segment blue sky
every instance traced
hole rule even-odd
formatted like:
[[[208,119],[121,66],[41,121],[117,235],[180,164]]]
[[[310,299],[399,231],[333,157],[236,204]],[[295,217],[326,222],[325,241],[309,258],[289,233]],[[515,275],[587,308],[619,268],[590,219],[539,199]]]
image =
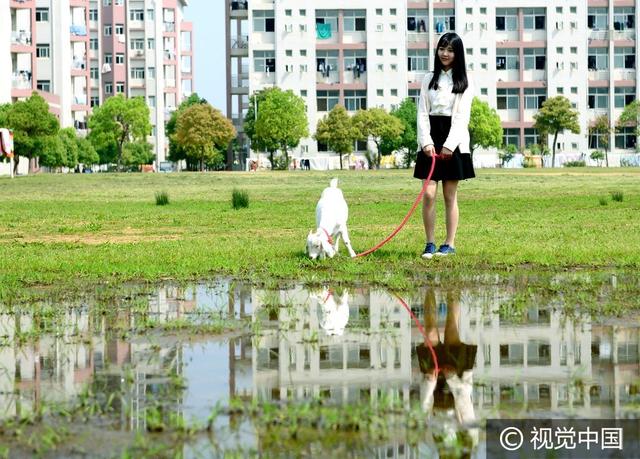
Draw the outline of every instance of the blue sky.
[[[226,86],[225,63],[226,56],[225,41],[224,0],[190,0],[185,12],[185,19],[193,22],[194,32],[195,91],[202,97],[206,99],[216,108],[226,114]]]

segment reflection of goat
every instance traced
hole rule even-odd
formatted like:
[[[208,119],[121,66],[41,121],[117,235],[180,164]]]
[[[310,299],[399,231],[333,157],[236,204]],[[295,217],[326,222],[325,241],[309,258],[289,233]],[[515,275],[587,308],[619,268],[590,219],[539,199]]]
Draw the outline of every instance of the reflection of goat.
[[[321,307],[322,313],[320,321],[320,326],[329,335],[342,336],[348,322],[349,316],[348,291],[346,290],[339,296],[329,289],[325,289],[320,295],[316,296]]]

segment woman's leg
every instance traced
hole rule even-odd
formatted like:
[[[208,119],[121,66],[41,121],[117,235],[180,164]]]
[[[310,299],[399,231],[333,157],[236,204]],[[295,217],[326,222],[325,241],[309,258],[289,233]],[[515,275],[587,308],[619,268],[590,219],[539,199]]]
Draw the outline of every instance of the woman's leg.
[[[447,312],[445,328],[444,344],[448,346],[461,344],[459,333],[460,304],[459,303],[459,292],[455,292],[447,291]]]
[[[445,244],[454,247],[456,233],[458,224],[459,214],[457,199],[457,194],[458,180],[447,180],[443,182],[443,191],[446,213],[446,239]]]
[[[425,341],[429,341],[431,345],[437,345],[440,340],[437,326],[436,307],[436,299],[434,290],[430,288],[427,288],[423,305],[424,311],[424,323],[426,338],[425,336]]]
[[[435,200],[437,192],[438,182],[431,180],[428,185],[423,198],[422,214],[427,242],[435,242],[435,225],[436,213]]]

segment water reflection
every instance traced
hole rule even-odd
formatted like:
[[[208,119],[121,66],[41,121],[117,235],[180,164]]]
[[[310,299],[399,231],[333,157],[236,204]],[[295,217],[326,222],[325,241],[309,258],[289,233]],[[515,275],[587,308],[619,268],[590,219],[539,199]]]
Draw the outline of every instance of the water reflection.
[[[235,396],[248,400],[307,400],[314,396],[336,404],[397,400],[408,407],[416,403],[443,423],[450,422],[466,430],[471,446],[478,443],[475,419],[500,416],[537,416],[605,418],[638,417],[640,327],[633,321],[617,320],[594,322],[588,317],[564,318],[557,298],[522,309],[509,307],[518,293],[515,289],[428,289],[403,295],[425,332],[438,358],[441,374],[436,378],[432,355],[422,334],[394,293],[364,287],[347,289],[330,286],[312,291],[298,286],[274,292],[241,284],[219,283],[184,287],[169,285],[136,294],[124,294],[107,302],[89,299],[61,304],[41,304],[21,310],[0,307],[0,419],[35,410],[42,400],[70,400],[89,386],[95,392],[122,394],[114,406],[121,414],[120,429],[147,429],[149,407],[159,399],[185,419],[206,419],[214,405]],[[215,339],[126,334],[146,324],[207,317],[213,314],[251,318],[253,335]],[[394,457],[418,454],[400,439],[386,446]],[[258,445],[252,435],[242,441]],[[435,438],[436,450],[443,438]]]

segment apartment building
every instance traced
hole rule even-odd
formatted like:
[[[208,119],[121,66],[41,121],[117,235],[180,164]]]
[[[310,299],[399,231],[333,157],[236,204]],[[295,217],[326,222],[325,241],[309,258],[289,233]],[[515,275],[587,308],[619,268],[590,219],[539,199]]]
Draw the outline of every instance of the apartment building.
[[[607,114],[613,127],[624,106],[637,97],[638,87],[636,56],[638,2],[634,0],[586,0],[552,1],[533,0],[525,6],[517,0],[474,0],[389,2],[384,0],[353,0],[347,9],[340,1],[288,0],[227,0],[227,110],[239,132],[240,143],[249,144],[242,131],[242,119],[248,108],[249,94],[273,85],[292,90],[301,96],[307,104],[310,133],[314,132],[317,121],[339,102],[350,111],[377,106],[390,110],[407,97],[418,98],[423,76],[433,67],[434,49],[442,33],[456,31],[465,43],[467,64],[476,84],[477,96],[498,111],[504,130],[504,143],[516,145],[520,150],[540,141],[532,117],[547,98],[564,94],[580,114],[581,135],[567,133],[558,139],[558,152],[578,153],[601,147],[600,139],[586,135],[596,115]],[[636,139],[631,126],[611,135],[610,143],[615,153],[635,153]],[[298,157],[325,157],[327,148],[310,138],[303,140],[294,155]],[[355,149],[361,156],[367,145],[359,142]]]
[[[92,108],[99,105],[112,95],[123,94],[128,97],[143,96],[151,111],[152,133],[148,140],[153,143],[158,163],[165,160],[169,144],[164,132],[164,124],[184,97],[188,97],[193,92],[193,28],[191,23],[183,20],[183,11],[189,3],[185,0],[164,0],[160,2],[149,0],[2,0],[0,10],[10,12],[0,16],[0,29],[4,31],[7,40],[0,40],[0,68],[5,75],[0,81],[0,102],[9,102],[28,97],[36,89],[47,101],[63,127],[73,126],[82,134],[86,133],[88,117]]]

